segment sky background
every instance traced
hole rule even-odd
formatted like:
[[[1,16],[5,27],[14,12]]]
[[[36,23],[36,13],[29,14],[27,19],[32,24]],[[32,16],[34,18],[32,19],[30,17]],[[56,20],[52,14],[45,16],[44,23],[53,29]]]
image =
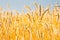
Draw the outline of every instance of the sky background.
[[[22,11],[20,10],[24,9],[24,5],[28,5],[29,6],[33,9],[34,9],[34,7],[33,3],[35,2],[39,4],[40,4],[46,8],[48,4],[51,4],[52,8],[54,6],[56,2],[60,5],[60,0],[0,0],[0,7],[3,7],[6,11],[7,9],[7,4],[11,5],[10,6],[10,10],[17,9],[15,10]]]

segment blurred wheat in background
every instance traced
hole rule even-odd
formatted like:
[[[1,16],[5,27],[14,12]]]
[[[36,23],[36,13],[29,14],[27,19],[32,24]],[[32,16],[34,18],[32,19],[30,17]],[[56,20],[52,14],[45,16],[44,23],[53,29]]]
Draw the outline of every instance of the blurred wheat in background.
[[[0,7],[0,40],[60,40],[60,8],[59,10],[60,7],[59,6],[55,6],[53,10],[51,12],[50,7],[49,5],[46,9],[46,10],[43,9],[45,8],[40,5],[37,5],[35,2],[34,6],[35,4],[36,9],[32,11],[31,12],[32,8],[31,10],[30,7],[26,5],[25,7],[28,11],[24,14],[24,11],[22,15],[22,12],[21,14],[17,13],[19,12],[15,10],[13,11],[1,11],[4,9]],[[15,14],[14,15],[14,13],[15,13]]]

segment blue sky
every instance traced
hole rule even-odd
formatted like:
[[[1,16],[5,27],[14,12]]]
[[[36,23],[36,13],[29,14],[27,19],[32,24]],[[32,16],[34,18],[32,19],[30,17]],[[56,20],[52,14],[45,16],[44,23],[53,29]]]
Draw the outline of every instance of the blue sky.
[[[33,3],[35,2],[42,5],[42,6],[47,7],[48,4],[52,4],[50,5],[54,6],[56,2],[60,5],[60,0],[0,0],[0,6],[4,8],[5,9],[7,9],[7,6],[5,5],[10,4],[10,10],[16,9],[17,10],[21,11],[24,7],[24,5],[27,5],[31,7],[31,8],[35,8],[34,7]]]

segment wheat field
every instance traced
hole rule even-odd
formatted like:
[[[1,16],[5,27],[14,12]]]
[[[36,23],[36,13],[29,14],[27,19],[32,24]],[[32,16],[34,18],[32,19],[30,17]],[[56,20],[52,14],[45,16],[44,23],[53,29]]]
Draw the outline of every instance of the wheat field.
[[[15,12],[11,11],[2,11],[2,8],[0,8],[0,40],[60,40],[60,9],[59,9],[55,6],[53,10],[51,11],[49,7],[49,5],[46,9],[45,11],[44,8],[45,7],[37,6],[35,3],[36,9],[32,11],[31,10],[29,6],[25,6],[25,8],[28,10],[25,14],[24,12],[20,14],[20,13],[17,12],[19,11],[13,11]]]

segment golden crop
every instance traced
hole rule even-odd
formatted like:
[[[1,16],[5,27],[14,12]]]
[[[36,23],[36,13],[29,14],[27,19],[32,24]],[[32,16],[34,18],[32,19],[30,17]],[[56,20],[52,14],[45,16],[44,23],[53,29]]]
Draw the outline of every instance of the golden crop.
[[[16,10],[15,12],[11,11],[2,11],[4,12],[0,11],[0,40],[60,40],[60,9],[56,9],[58,8],[54,7],[54,10],[51,11],[49,8],[49,6],[45,11],[44,8],[40,6],[41,7],[37,6],[36,6],[36,10],[33,10],[31,13],[31,10],[29,6],[25,6],[28,10],[29,11],[25,14],[19,14]],[[3,9],[1,8],[0,8],[1,10]],[[36,5],[38,4],[34,4]]]

